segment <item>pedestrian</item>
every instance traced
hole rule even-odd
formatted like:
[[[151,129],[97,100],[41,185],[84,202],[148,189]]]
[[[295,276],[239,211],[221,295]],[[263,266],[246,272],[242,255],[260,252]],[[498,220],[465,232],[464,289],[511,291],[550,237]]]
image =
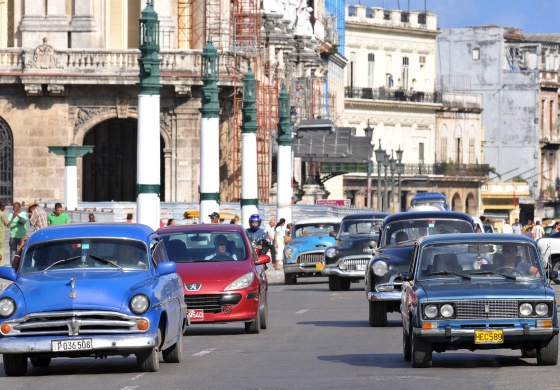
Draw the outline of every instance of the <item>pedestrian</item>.
[[[3,203],[0,203],[0,212],[1,210],[0,217],[0,265],[2,265],[5,252],[6,240],[6,227],[10,225],[10,223],[7,216],[4,214],[5,206]]]
[[[529,219],[527,224],[522,230],[522,234],[526,236],[531,237],[532,233],[532,228],[533,230],[534,225],[533,221]]]
[[[518,218],[516,218],[514,223],[512,226],[513,235],[514,234],[522,234],[522,227],[520,223]]]
[[[274,244],[276,251],[276,261],[274,265],[275,269],[280,269],[280,267],[283,263],[284,235],[285,237],[286,226],[285,228],[286,220],[282,217],[278,222],[275,229]]]
[[[513,230],[511,224],[510,226],[509,221],[506,220],[502,227],[502,233],[511,234],[513,234]]]
[[[239,224],[239,218],[240,220],[239,216],[235,215],[233,219],[231,219],[230,224]]]
[[[552,230],[549,235],[550,236],[554,235],[552,234],[558,234],[556,233],[560,232],[560,221],[556,221]]]
[[[95,215],[92,213],[90,213],[89,216],[89,222],[96,222]]]
[[[175,226],[175,219],[171,218],[169,220],[168,218],[167,225],[168,226]]]
[[[538,240],[540,238],[544,236],[544,229],[540,225],[540,221],[535,221],[535,225],[532,230],[531,236],[534,240]]]
[[[53,226],[65,224],[69,224],[70,222],[70,218],[67,213],[62,212],[62,204],[60,203],[56,203],[54,207],[54,211],[50,214],[49,214],[47,219],[48,223],[49,226]]]
[[[293,227],[292,223],[288,223],[286,226],[286,231],[284,239],[284,244],[288,244],[290,241],[292,237],[292,233]]]
[[[133,214],[129,213],[128,213],[126,217],[126,222],[128,223],[132,223],[133,218]]]
[[[28,205],[27,210],[30,224],[34,229],[35,232],[40,229],[48,226],[47,215],[43,208],[41,208],[37,202],[32,202]]]
[[[263,244],[262,254],[267,254],[270,250],[270,256],[272,261],[276,261],[276,250],[274,242],[275,231],[274,230],[276,226],[276,220],[273,218],[271,218],[268,224],[264,227],[265,237]]]
[[[209,215],[209,216],[211,220],[210,224],[219,224],[220,220],[220,214],[216,212],[214,212]]]
[[[18,201],[13,204],[13,212],[9,214],[8,218],[9,222],[10,234],[10,264],[12,263],[15,255],[16,255],[18,247],[22,239],[26,234],[26,224],[28,220],[27,213],[21,212],[21,205]]]

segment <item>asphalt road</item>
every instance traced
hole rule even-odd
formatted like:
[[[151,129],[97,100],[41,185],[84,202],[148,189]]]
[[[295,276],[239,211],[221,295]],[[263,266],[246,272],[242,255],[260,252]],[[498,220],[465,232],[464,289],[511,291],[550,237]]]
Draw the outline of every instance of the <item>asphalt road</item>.
[[[297,285],[285,287],[281,271],[268,271],[271,284],[269,290],[269,311],[270,327],[257,335],[245,335],[243,324],[196,325],[190,328],[184,340],[183,362],[179,364],[167,364],[162,361],[158,373],[137,373],[134,358],[84,359],[55,359],[48,368],[33,368],[30,364],[27,377],[5,377],[0,366],[0,382],[3,389],[115,389],[119,390],[170,389],[407,389],[560,389],[556,376],[559,367],[538,367],[535,359],[521,359],[519,351],[501,350],[479,352],[459,351],[434,354],[433,367],[429,369],[413,369],[402,357],[402,334],[399,315],[391,314],[388,328],[370,328],[367,322],[368,308],[362,284],[353,284],[351,290],[346,292],[329,292],[326,280],[321,278],[299,280]]]

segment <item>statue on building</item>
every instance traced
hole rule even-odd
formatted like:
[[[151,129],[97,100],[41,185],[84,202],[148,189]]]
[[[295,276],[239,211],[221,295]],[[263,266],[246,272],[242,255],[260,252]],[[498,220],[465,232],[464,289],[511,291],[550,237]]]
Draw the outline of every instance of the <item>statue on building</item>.
[[[43,40],[43,44],[37,47],[34,52],[33,58],[29,66],[31,68],[44,69],[63,68],[57,63],[59,62],[55,56],[55,52],[52,46],[47,44],[47,39],[46,36]]]
[[[297,20],[295,28],[294,35],[305,36],[313,37],[313,28],[310,19],[313,8],[309,7],[302,2],[302,4],[298,10],[297,16]]]
[[[279,0],[263,0],[262,3],[262,8],[265,14],[281,14],[281,8],[280,10],[281,4],[279,4],[283,1]]]
[[[298,8],[300,5],[300,1],[298,0],[286,0],[286,6],[283,19],[282,20],[287,26],[289,30],[293,29],[296,23],[297,17],[297,12]],[[302,1],[305,2],[305,0]]]

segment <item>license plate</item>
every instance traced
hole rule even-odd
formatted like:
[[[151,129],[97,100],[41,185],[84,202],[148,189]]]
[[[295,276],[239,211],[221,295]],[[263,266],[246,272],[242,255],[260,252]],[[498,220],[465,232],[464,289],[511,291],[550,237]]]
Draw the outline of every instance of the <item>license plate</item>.
[[[319,271],[323,269],[325,265],[324,263],[317,263],[316,265],[315,263],[316,270],[320,270]]]
[[[204,313],[203,309],[190,309],[192,310],[187,310],[187,312],[188,316],[191,321],[204,321]]]
[[[360,264],[356,265],[356,270],[359,271],[365,271],[366,267],[366,265],[363,265]]]
[[[475,330],[475,344],[494,344],[503,343],[503,330]]]
[[[77,339],[73,340],[57,340],[51,342],[52,352],[66,351],[70,351],[91,350],[92,348],[92,339]]]

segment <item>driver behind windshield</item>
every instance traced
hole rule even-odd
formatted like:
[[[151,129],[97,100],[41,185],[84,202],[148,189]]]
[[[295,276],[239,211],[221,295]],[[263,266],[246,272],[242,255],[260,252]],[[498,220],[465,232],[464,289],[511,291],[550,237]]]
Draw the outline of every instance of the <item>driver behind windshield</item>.
[[[524,262],[518,254],[518,250],[517,245],[510,245],[503,245],[502,250],[502,259],[494,259],[494,263],[497,269],[505,267],[515,268],[516,269],[523,274],[529,276],[538,277],[540,276],[538,268],[528,263]]]
[[[227,252],[227,248],[228,240],[226,236],[222,234],[220,234],[215,237],[214,241],[215,253],[212,254],[204,258],[204,260],[237,260],[236,255],[231,253]]]

